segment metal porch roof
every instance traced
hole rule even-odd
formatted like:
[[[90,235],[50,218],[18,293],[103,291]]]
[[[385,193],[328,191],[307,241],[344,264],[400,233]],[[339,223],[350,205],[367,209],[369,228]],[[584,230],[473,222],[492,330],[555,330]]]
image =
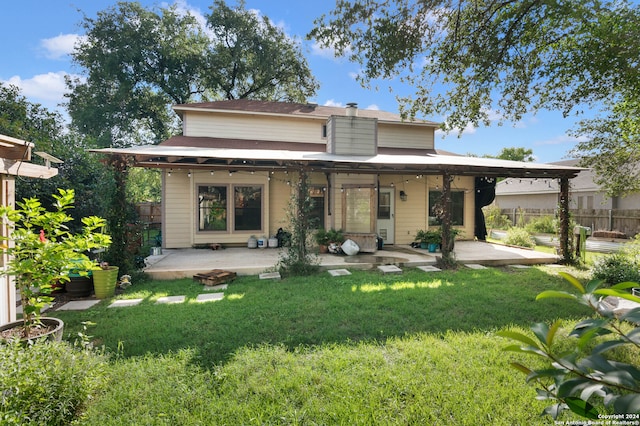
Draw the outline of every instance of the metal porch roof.
[[[314,171],[354,173],[387,174],[441,174],[446,171],[452,174],[490,177],[573,178],[583,169],[571,166],[522,162],[484,158],[436,154],[413,155],[393,154],[381,154],[370,156],[339,155],[322,152],[258,149],[212,148],[177,146],[147,145],[125,148],[116,148],[94,149],[89,151],[111,155],[122,155],[132,158],[136,167],[156,168],[224,170],[236,171],[241,170],[284,170],[305,167]]]

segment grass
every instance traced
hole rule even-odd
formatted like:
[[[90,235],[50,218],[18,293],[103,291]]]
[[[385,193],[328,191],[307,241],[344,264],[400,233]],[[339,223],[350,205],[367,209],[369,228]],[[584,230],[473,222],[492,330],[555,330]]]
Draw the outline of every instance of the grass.
[[[524,383],[524,376],[507,367],[512,356],[501,351],[509,342],[493,335],[498,329],[513,328],[523,331],[535,322],[550,322],[560,317],[570,322],[589,314],[583,307],[561,299],[534,302],[536,294],[546,289],[567,289],[571,286],[543,267],[524,270],[493,268],[485,270],[462,270],[431,275],[412,269],[399,276],[383,276],[373,272],[354,271],[350,277],[332,277],[325,273],[311,277],[264,282],[254,277],[239,277],[227,290],[223,301],[200,304],[193,301],[203,287],[189,280],[135,284],[120,298],[145,298],[139,306],[117,309],[107,308],[105,302],[86,312],[54,312],[65,321],[70,336],[81,330],[81,321],[92,321],[97,324],[90,332],[98,343],[117,353],[111,365],[111,386],[89,404],[82,424],[455,424],[548,424],[550,420],[538,417],[545,404],[535,400],[535,390]],[[187,302],[176,305],[154,305],[159,296],[186,294]]]

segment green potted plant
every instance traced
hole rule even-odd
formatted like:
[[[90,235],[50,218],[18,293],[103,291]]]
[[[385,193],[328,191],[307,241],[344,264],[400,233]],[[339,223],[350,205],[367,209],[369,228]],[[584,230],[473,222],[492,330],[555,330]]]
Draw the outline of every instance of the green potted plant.
[[[74,234],[69,231],[66,224],[74,219],[66,212],[73,207],[74,191],[59,189],[58,194],[54,194],[55,204],[53,211],[48,211],[35,197],[16,202],[17,208],[10,206],[0,206],[0,215],[6,223],[10,224],[10,232],[8,236],[0,237],[3,241],[2,251],[10,256],[5,273],[14,277],[20,293],[23,312],[22,320],[3,325],[0,329],[0,336],[8,338],[31,339],[54,333],[56,338],[61,338],[63,322],[54,318],[43,318],[41,314],[43,307],[52,302],[53,298],[49,296],[55,283],[69,280],[68,273],[74,268],[81,271],[91,270],[95,264],[86,254],[90,249],[107,247],[111,241],[109,236],[100,232],[106,224],[106,220],[93,216],[82,218],[83,227],[81,232]]]
[[[100,262],[99,267],[93,269],[94,290],[96,298],[103,299],[114,296],[118,277],[119,267],[110,265],[106,262]]]
[[[437,230],[418,230],[415,237],[415,241],[419,242],[422,249],[429,249],[430,252],[435,252],[436,248],[441,242],[442,237],[439,229]]]
[[[328,233],[325,229],[321,228],[316,231],[314,235],[315,240],[318,245],[320,254],[321,253],[327,253],[328,251],[328,243],[329,245]]]

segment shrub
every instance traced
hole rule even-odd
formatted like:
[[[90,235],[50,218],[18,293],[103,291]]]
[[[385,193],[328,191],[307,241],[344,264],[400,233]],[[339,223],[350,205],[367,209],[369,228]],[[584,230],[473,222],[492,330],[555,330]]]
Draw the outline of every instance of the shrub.
[[[537,386],[537,400],[552,400],[553,404],[542,412],[556,420],[566,409],[587,419],[616,418],[636,418],[640,405],[640,371],[637,366],[639,344],[637,339],[640,329],[637,325],[640,321],[640,308],[635,308],[617,317],[611,307],[601,301],[605,295],[638,302],[640,298],[631,295],[627,290],[639,284],[626,282],[617,284],[608,289],[600,289],[601,281],[595,280],[584,285],[571,275],[559,272],[578,291],[578,295],[564,291],[548,290],[539,294],[535,299],[557,298],[570,299],[587,306],[594,311],[595,317],[578,322],[569,333],[570,340],[562,342],[565,333],[561,319],[557,320],[550,326],[544,323],[537,323],[531,327],[536,339],[520,333],[506,330],[498,332],[497,335],[515,340],[520,343],[508,346],[505,350],[537,356],[545,361],[542,366],[529,367],[517,362],[510,362],[513,367],[527,375],[526,381]],[[614,413],[620,417],[605,417]],[[636,416],[622,416],[633,412]],[[574,424],[574,422],[556,422],[555,423]]]
[[[622,253],[616,253],[606,257],[602,257],[597,259],[592,270],[592,275],[594,279],[599,279],[610,285],[622,282],[632,281],[636,282],[640,282],[640,262]]]
[[[527,231],[523,228],[514,227],[508,230],[506,236],[505,241],[504,239],[505,244],[523,247],[534,248],[536,244],[535,241]]]
[[[550,233],[552,234],[557,232],[557,221],[554,217],[550,216],[544,216],[533,219],[525,225],[525,229],[530,233]]]
[[[512,225],[510,220],[507,215],[503,215],[499,206],[488,206],[483,208],[485,219],[486,225],[488,229],[509,229]]]
[[[66,342],[47,342],[39,341],[28,347],[16,340],[0,346],[0,423],[4,425],[38,424],[43,425],[66,425],[75,419],[86,401],[102,383],[106,364],[105,356],[93,351],[73,346]]]

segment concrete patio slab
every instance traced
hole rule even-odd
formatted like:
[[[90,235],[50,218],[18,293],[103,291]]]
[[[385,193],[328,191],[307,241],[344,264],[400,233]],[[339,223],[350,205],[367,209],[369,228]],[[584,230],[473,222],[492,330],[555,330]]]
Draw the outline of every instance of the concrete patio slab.
[[[438,272],[442,271],[441,269],[431,265],[426,265],[428,266],[418,266],[417,268],[425,272]]]
[[[400,274],[404,271],[398,267],[394,265],[381,265],[376,268],[384,274]]]
[[[205,273],[214,269],[222,269],[235,272],[239,275],[258,275],[273,268],[280,260],[281,250],[277,248],[259,249],[237,248],[227,248],[219,250],[195,249],[163,249],[162,256],[154,256],[150,265],[145,268],[145,272],[153,279],[170,279],[190,277],[198,273]],[[435,265],[440,254],[429,253],[426,249],[413,248],[408,245],[388,245],[372,254],[360,254],[352,256],[329,254],[319,254],[318,258],[321,270],[340,269],[345,268],[371,270],[382,264],[391,264],[401,267],[413,267]],[[560,259],[555,255],[480,241],[456,241],[454,253],[459,262],[494,266],[514,264],[530,265],[539,264],[554,264]]]
[[[329,270],[328,273],[332,276],[336,277],[337,276],[344,276],[351,275],[351,271],[350,273],[347,269],[335,269],[333,270]]]
[[[477,264],[464,264],[465,267],[472,269],[479,270],[483,269],[487,269],[487,267],[483,265]]]
[[[100,302],[100,300],[80,300],[76,301],[70,301],[61,306],[56,309],[58,311],[77,311],[86,310],[94,306]]]
[[[207,294],[201,294],[197,296],[196,301],[201,303],[222,300],[224,297],[224,293],[211,293]]]
[[[228,288],[228,284],[219,284],[221,285],[210,286],[206,286],[208,285],[203,286],[203,290],[206,291],[214,291],[225,290]]]
[[[109,307],[110,308],[126,307],[135,306],[141,303],[143,301],[142,297],[137,299],[127,299],[117,300],[112,303]]]
[[[180,295],[178,296],[166,296],[158,298],[158,299],[155,304],[173,304],[182,303],[186,300],[186,296]]]
[[[261,273],[258,277],[262,280],[273,279],[277,280],[281,279],[281,276],[279,272],[271,272],[267,273]]]

